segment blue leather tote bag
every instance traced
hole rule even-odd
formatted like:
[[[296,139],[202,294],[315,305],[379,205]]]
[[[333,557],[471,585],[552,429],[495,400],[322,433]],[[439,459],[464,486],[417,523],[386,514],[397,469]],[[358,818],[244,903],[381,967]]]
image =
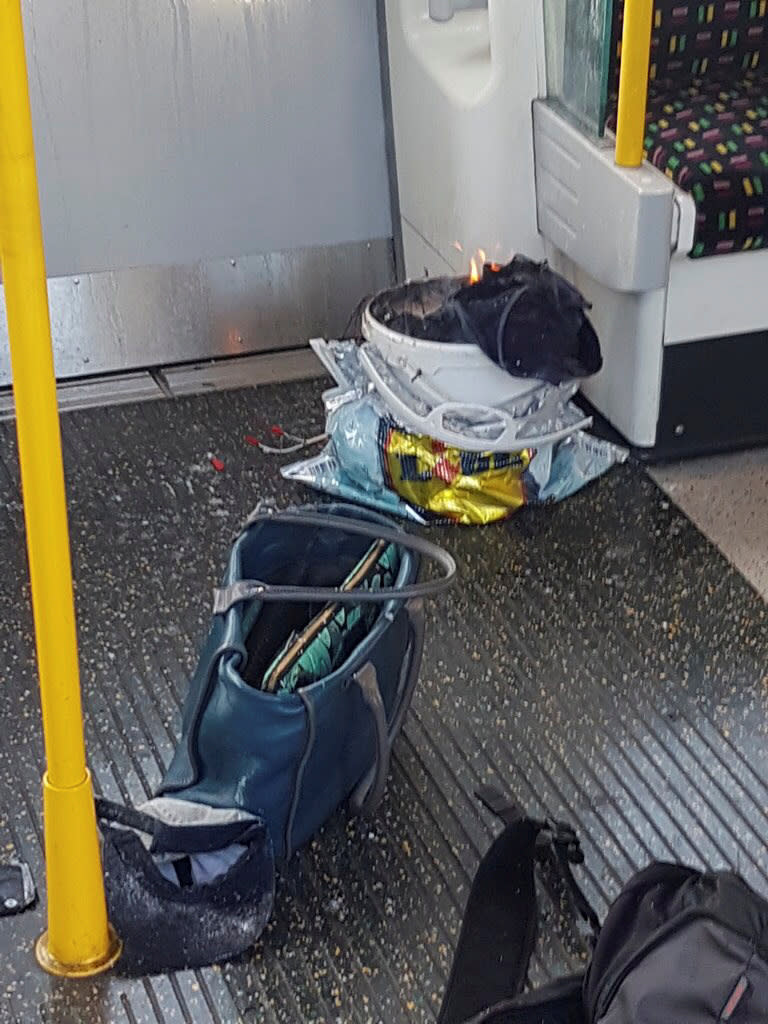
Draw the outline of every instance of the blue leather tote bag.
[[[455,561],[438,546],[408,533],[379,513],[339,503],[255,513],[235,542],[221,589],[216,592],[212,626],[189,690],[183,712],[182,737],[158,793],[193,802],[247,811],[266,823],[278,861],[306,842],[340,805],[347,801],[354,813],[373,811],[384,792],[392,744],[401,726],[418,677],[424,641],[423,599],[447,589],[456,574]],[[437,561],[442,574],[418,583],[420,561]]]

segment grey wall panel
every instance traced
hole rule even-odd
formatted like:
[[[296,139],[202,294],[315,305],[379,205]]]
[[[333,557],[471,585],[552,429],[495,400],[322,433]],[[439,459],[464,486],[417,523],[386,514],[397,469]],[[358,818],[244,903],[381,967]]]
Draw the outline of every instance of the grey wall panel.
[[[62,378],[300,345],[310,334],[337,333],[361,295],[389,284],[392,278],[391,221],[375,0],[55,0],[23,0],[57,371]],[[0,386],[10,379],[4,313],[0,322]]]
[[[251,252],[316,247],[391,236],[375,0],[55,0],[24,0],[29,66],[49,275],[60,276],[138,266],[181,265]]]
[[[315,335],[339,336],[361,298],[391,284],[394,274],[392,241],[387,239],[195,263],[182,266],[142,267],[57,278],[48,282],[56,373],[61,379],[276,349],[296,348]],[[0,287],[0,387],[10,384],[10,364],[3,292]]]

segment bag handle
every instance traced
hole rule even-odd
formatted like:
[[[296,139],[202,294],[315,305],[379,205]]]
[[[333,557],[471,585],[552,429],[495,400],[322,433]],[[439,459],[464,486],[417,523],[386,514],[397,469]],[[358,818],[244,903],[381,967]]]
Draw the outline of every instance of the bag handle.
[[[101,797],[95,797],[96,819],[109,825],[117,825],[143,834],[151,839],[150,853],[177,853],[192,854],[213,852],[237,842],[248,843],[255,827],[261,827],[261,823],[257,818],[239,819],[235,821],[213,824],[173,825],[136,808],[118,804]]]
[[[390,542],[436,563],[444,571],[440,578],[405,585],[401,587],[384,587],[377,590],[345,590],[335,587],[316,587],[273,584],[259,580],[240,580],[214,591],[213,615],[224,615],[236,604],[248,600],[304,602],[331,601],[344,604],[383,604],[393,599],[406,600],[436,596],[450,588],[456,576],[457,567],[453,556],[437,545],[421,537],[417,537],[401,529],[330,514],[265,511],[254,515],[247,525],[263,521],[277,521],[283,524],[304,527],[332,528],[349,534]]]
[[[374,736],[375,746],[374,761],[371,769],[358,784],[349,799],[350,810],[355,814],[363,816],[374,811],[383,797],[389,771],[391,744],[387,725],[385,708],[378,681],[376,670],[372,662],[367,662],[353,677],[354,681],[359,687],[365,702],[371,711],[374,722]]]
[[[389,737],[391,745],[399,732],[411,702],[417,681],[424,650],[426,626],[426,618],[423,600],[418,599],[408,603],[408,610],[411,638],[409,646],[407,667],[403,675],[402,684],[398,686],[392,718],[389,728]]]
[[[399,732],[411,701],[418,677],[423,651],[425,635],[425,617],[423,601],[417,600],[408,604],[409,625],[411,634],[409,646],[397,690],[391,721],[386,732],[386,757],[380,757],[377,744],[376,760],[348,799],[352,814],[367,815],[374,811],[383,796],[389,771],[392,745]],[[380,722],[376,721],[377,735],[381,730]],[[376,707],[369,703],[375,715],[379,713]],[[358,680],[365,695],[365,690]]]

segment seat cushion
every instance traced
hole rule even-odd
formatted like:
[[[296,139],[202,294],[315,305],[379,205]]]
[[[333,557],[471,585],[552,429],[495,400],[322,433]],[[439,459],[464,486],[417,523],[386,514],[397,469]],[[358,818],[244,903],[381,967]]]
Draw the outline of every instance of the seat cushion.
[[[765,247],[768,234],[767,204],[768,182],[768,0],[654,0],[645,142],[646,158],[692,196],[696,205],[697,219],[692,258]],[[606,127],[615,130],[624,0],[614,0]]]
[[[650,53],[649,80],[687,82],[694,78],[735,79],[747,71],[765,65],[768,60],[768,0],[687,0],[655,0],[654,5]],[[612,24],[611,63],[611,80],[615,91],[618,87],[624,0],[614,0]]]
[[[693,197],[697,213],[695,238],[691,256],[696,257],[762,248],[768,240],[768,72],[761,70],[727,83],[697,78],[685,87],[668,82],[652,82],[649,88],[645,145],[647,159]]]

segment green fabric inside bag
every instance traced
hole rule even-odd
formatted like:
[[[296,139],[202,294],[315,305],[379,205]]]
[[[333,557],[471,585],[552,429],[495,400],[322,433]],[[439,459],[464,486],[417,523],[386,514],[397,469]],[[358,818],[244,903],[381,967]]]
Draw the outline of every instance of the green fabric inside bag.
[[[381,610],[380,606],[372,604],[349,605],[331,602],[322,609],[300,633],[291,635],[271,663],[264,675],[261,689],[269,692],[287,694],[322,679],[343,664],[374,623]],[[354,589],[376,590],[395,585],[400,565],[400,557],[397,545],[375,541],[341,586],[350,590],[349,581],[356,581]]]

